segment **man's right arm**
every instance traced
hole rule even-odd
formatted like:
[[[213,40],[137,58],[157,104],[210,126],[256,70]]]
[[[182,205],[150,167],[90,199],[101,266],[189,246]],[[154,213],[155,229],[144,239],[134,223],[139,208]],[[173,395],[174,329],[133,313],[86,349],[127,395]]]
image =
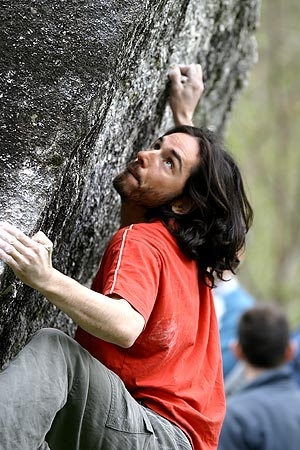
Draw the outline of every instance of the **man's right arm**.
[[[15,227],[4,222],[0,226],[0,258],[11,267],[17,277],[26,284],[39,291],[53,304],[63,311],[79,325],[84,330],[97,337],[125,348],[131,346],[143,330],[145,323],[143,316],[134,309],[128,301],[116,295],[105,296],[86,287],[52,267],[52,242],[41,232],[37,233],[32,239]]]
[[[38,289],[51,303],[55,305],[73,319],[75,323],[90,334],[108,342],[127,348],[133,345],[133,344],[144,328],[145,322],[143,316],[134,309],[128,301],[116,295],[106,296],[90,289],[82,285],[71,278],[54,269],[48,283]]]

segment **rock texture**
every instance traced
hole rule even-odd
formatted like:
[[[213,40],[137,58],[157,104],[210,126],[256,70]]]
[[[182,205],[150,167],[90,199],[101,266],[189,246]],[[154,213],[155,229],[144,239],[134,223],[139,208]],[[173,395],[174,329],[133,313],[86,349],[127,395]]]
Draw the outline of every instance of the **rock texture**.
[[[166,103],[168,88],[167,69],[172,62],[201,62],[206,82],[206,92],[201,104],[200,121],[216,129],[222,130],[237,94],[246,82],[248,73],[256,58],[256,48],[254,35],[259,13],[259,0],[109,0],[26,0],[3,0],[0,7],[2,20],[0,43],[1,94],[0,219],[9,221],[31,235],[40,228],[54,241],[54,266],[83,283],[89,283],[97,267],[104,248],[111,234],[117,228],[119,201],[111,187],[113,176],[138,149],[147,145],[155,135],[171,125],[170,116]],[[2,265],[0,296],[0,366],[4,365],[22,346],[27,338],[37,329],[44,326],[56,326],[71,334],[74,327],[71,321],[38,294],[15,279],[11,271]]]

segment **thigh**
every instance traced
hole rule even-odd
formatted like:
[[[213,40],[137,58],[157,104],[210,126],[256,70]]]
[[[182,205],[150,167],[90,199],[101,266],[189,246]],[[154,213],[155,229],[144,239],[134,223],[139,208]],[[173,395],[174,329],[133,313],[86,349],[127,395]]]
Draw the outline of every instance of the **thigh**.
[[[109,412],[105,424],[105,429],[102,450],[149,450],[157,447],[151,447],[151,443],[154,435],[152,426],[143,406],[134,399],[126,389],[120,378],[113,373],[109,371],[109,375],[111,382],[111,400]]]
[[[149,442],[153,432],[150,421],[142,406],[136,402],[126,389],[121,379],[115,374],[93,357],[76,342],[69,353],[75,359],[68,364],[72,382],[65,405],[57,414],[47,435],[46,439],[51,450],[143,450],[150,449]],[[69,354],[65,357],[69,360]]]
[[[176,427],[166,420],[146,408],[136,401],[127,390],[121,379],[92,356],[76,342],[61,333],[60,338],[65,359],[67,363],[69,384],[67,399],[62,409],[56,414],[46,438],[51,450],[181,450],[192,449],[186,443],[184,434]]]
[[[126,389],[123,383],[115,374],[111,373],[112,385],[112,399],[109,413],[106,421],[105,442],[102,450],[192,450],[192,447],[186,435],[176,426],[153,411],[145,407],[132,398]]]

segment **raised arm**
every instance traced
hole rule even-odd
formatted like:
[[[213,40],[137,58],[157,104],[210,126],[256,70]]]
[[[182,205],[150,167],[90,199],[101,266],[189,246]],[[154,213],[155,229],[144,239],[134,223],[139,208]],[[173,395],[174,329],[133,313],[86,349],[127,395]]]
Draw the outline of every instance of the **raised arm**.
[[[173,116],[175,126],[184,125],[193,125],[193,118],[196,107],[200,99],[204,89],[201,65],[197,64],[185,65],[177,65],[173,64],[169,71],[169,77],[171,81],[171,91],[169,101]]]
[[[124,299],[115,297],[111,298],[91,290],[53,268],[52,263],[52,243],[42,232],[38,232],[33,238],[27,236],[17,228],[7,223],[0,223],[0,258],[11,267],[17,277],[26,284],[37,290],[70,317],[82,328],[91,334],[104,340],[123,347],[130,347],[144,328],[144,318]]]

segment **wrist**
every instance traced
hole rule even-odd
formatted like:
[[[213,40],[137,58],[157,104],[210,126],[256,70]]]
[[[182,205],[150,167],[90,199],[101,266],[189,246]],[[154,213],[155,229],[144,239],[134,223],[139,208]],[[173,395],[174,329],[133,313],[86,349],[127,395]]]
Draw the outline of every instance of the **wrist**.
[[[48,297],[56,293],[57,289],[58,290],[61,283],[61,278],[65,277],[62,273],[57,270],[53,268],[51,268],[51,269],[48,273],[47,277],[37,283],[36,284],[35,289],[37,289],[43,296]]]
[[[178,114],[173,114],[173,118],[174,120],[175,126],[180,126],[185,125],[190,126],[194,126],[192,114],[182,113],[176,113]]]

